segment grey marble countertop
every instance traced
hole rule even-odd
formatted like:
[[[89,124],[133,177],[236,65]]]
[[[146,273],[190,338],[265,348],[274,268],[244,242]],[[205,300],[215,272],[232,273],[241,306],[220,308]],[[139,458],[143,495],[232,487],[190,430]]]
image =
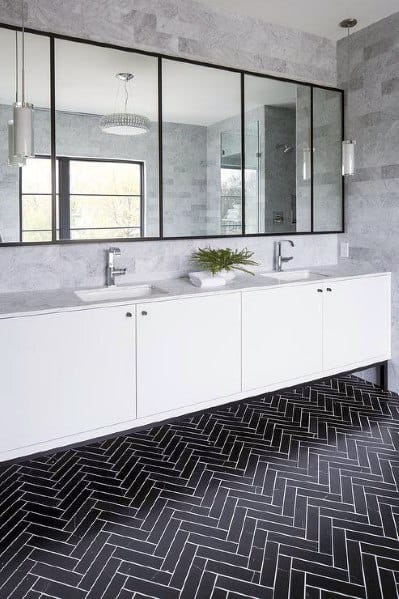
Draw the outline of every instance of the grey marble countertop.
[[[222,287],[213,289],[199,288],[192,285],[187,277],[129,284],[124,287],[134,287],[144,283],[152,287],[150,295],[139,297],[84,301],[77,296],[74,289],[61,289],[25,292],[0,293],[0,318],[7,318],[66,311],[88,309],[95,307],[104,307],[124,305],[129,305],[157,300],[163,300],[200,295],[269,288],[285,285],[295,285],[351,277],[359,277],[384,273],[373,269],[348,263],[347,265],[338,264],[333,266],[300,268],[296,270],[307,270],[312,273],[309,278],[293,281],[283,281],[267,277],[267,273],[257,272],[254,276],[240,274],[231,282]]]

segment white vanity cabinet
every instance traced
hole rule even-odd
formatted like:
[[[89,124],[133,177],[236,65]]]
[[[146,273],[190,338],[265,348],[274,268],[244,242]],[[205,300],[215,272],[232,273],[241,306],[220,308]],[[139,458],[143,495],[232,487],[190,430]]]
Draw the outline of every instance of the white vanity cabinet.
[[[199,297],[144,303],[137,306],[137,418],[149,416],[235,394],[241,392],[241,293],[225,293]]]
[[[92,307],[41,314],[0,318],[0,462],[6,460],[146,425],[207,407],[214,406],[380,363],[390,358],[391,295],[390,273],[343,278],[330,278],[246,289],[210,291],[181,297],[165,296],[131,305]]]
[[[251,390],[291,380],[303,376],[309,376],[322,370],[322,301],[319,283],[283,287],[254,291],[244,292],[242,302],[242,350],[243,390]]]
[[[339,372],[386,360],[390,357],[391,296],[390,275],[383,274],[328,282],[304,283],[264,290],[243,292],[243,313],[242,317],[243,343],[242,347],[243,391],[282,387],[299,379],[303,380],[328,376],[332,371]]]
[[[123,306],[0,319],[0,371],[1,417],[0,451],[5,451],[108,426],[135,418],[135,306]]]
[[[385,275],[348,279],[323,284],[323,369],[327,370],[340,368],[344,371],[350,365],[365,361],[374,362],[385,359],[390,353],[391,303],[391,294],[390,277]]]

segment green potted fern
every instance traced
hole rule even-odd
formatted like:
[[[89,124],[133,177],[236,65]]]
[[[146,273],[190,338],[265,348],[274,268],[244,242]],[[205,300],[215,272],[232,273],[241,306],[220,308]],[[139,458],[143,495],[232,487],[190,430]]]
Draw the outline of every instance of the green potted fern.
[[[255,274],[246,268],[248,266],[255,266],[259,264],[252,259],[253,253],[246,248],[239,250],[233,250],[229,248],[217,249],[208,247],[204,248],[200,248],[192,254],[191,261],[196,263],[202,270],[207,271],[214,276],[218,275],[222,277],[226,280],[232,280],[235,276],[235,271],[239,271],[253,275]]]

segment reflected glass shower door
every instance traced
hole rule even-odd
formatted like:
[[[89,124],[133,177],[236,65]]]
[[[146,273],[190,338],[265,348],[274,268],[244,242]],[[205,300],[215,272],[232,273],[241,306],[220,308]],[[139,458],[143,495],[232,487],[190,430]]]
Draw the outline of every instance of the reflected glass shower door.
[[[241,156],[241,132],[232,130],[221,133],[221,228],[221,234],[231,235],[241,231],[242,214],[241,171],[242,167]],[[252,122],[247,128],[245,141],[246,161],[245,177],[246,197],[246,209],[250,208],[250,232],[257,232],[261,230],[259,225],[262,218],[264,219],[264,206],[261,201],[260,170],[261,153],[259,133],[260,129],[259,122]],[[256,231],[252,231],[254,221]],[[246,213],[246,219],[248,224],[248,217]]]
[[[246,234],[256,234],[264,231],[265,211],[264,175],[262,178],[264,160],[263,141],[261,138],[261,128],[259,120],[255,120],[246,123],[245,146],[245,193],[246,215]]]

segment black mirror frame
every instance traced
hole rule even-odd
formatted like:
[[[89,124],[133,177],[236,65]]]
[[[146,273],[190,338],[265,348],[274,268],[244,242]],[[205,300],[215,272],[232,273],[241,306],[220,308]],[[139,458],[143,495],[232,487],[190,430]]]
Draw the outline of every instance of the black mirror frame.
[[[302,232],[255,233],[245,234],[245,185],[242,185],[242,234],[165,237],[163,230],[163,142],[162,119],[162,60],[165,59],[224,70],[240,74],[241,98],[241,123],[242,181],[245,181],[245,75],[256,76],[311,87],[311,147],[313,147],[313,92],[315,88],[335,91],[341,94],[341,136],[343,141],[345,135],[344,90],[333,86],[321,85],[299,80],[219,65],[211,63],[127,47],[25,28],[26,33],[49,37],[50,65],[50,110],[51,132],[52,190],[52,241],[40,242],[9,242],[1,243],[0,247],[56,245],[122,242],[169,241],[184,239],[248,238],[253,237],[277,237],[288,234],[295,235],[312,235],[337,234],[345,232],[345,188],[344,179],[342,175],[342,201],[341,220],[342,224],[340,230],[314,231],[314,196],[313,153],[311,153],[311,230]],[[154,57],[158,59],[158,139],[159,203],[159,236],[153,237],[96,239],[84,240],[56,240],[56,115],[55,106],[56,102],[55,91],[55,43],[56,39],[87,44]],[[0,22],[0,28],[16,31],[22,31],[19,27]]]

